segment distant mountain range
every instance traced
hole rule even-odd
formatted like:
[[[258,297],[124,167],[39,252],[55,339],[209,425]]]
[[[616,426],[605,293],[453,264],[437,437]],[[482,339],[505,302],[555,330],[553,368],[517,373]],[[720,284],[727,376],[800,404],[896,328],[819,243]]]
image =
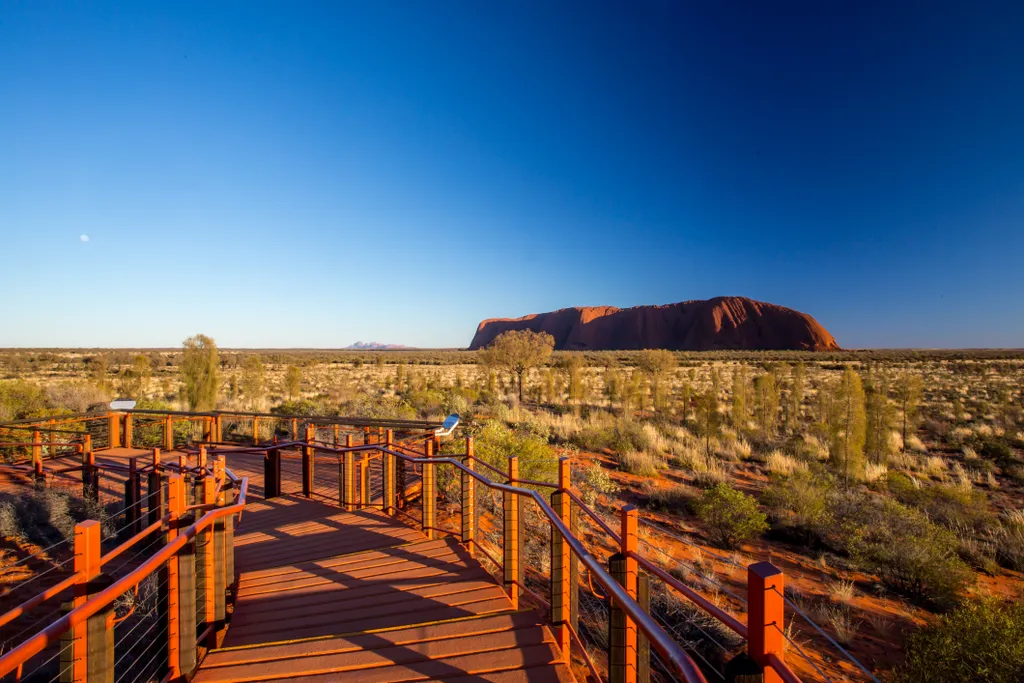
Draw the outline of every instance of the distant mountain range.
[[[366,342],[358,341],[353,344],[345,348],[348,350],[397,350],[411,348],[406,346],[395,344],[384,344],[377,342]]]

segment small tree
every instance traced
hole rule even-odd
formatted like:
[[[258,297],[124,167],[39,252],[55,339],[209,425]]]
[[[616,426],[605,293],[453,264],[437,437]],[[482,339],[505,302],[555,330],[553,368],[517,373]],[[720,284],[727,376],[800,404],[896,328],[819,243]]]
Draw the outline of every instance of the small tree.
[[[508,331],[498,335],[482,353],[481,360],[488,366],[504,368],[515,374],[518,380],[518,390],[519,400],[522,401],[524,376],[529,369],[545,364],[550,357],[554,347],[554,338],[546,332],[535,332],[531,330],[520,330],[518,331]]]
[[[756,418],[762,434],[765,438],[770,438],[775,435],[778,420],[779,398],[775,377],[772,373],[764,373],[756,378],[754,384]]]
[[[734,368],[733,375],[733,382],[731,400],[731,419],[734,426],[739,429],[745,426],[747,419],[747,392],[748,387],[746,371],[746,367],[741,364]]]
[[[705,455],[711,458],[711,438],[717,437],[720,421],[720,416],[718,410],[718,399],[715,390],[711,389],[697,396],[696,401],[696,419],[699,432],[705,437]]]
[[[886,463],[893,450],[892,443],[888,437],[893,425],[894,411],[888,397],[888,387],[885,376],[879,372],[875,372],[866,384],[866,442],[865,447],[867,455],[872,461]]]
[[[260,356],[255,354],[245,358],[243,365],[243,370],[240,385],[247,402],[252,409],[256,409],[263,396],[265,379],[265,372]]]
[[[840,460],[840,470],[848,483],[852,475],[858,478],[863,467],[866,422],[864,393],[860,375],[849,366],[844,371],[838,388],[833,419],[831,423],[831,456]]]
[[[295,400],[299,396],[301,389],[302,376],[301,372],[297,366],[292,365],[287,368],[285,376],[285,386],[286,392],[291,400]]]
[[[803,403],[805,390],[805,366],[803,362],[797,362],[792,369],[792,377],[787,397],[785,414],[786,430],[791,433],[799,429],[801,414],[801,408]]]
[[[185,400],[191,410],[211,410],[216,407],[219,385],[219,358],[217,346],[212,338],[199,334],[185,340],[181,370]]]
[[[915,428],[918,410],[922,392],[922,381],[919,375],[904,374],[897,383],[896,396],[902,420],[902,451],[905,452],[908,432]]]
[[[727,484],[721,483],[701,494],[695,504],[695,509],[698,516],[707,528],[710,539],[717,545],[727,548],[733,548],[746,541],[765,532],[769,527],[766,515],[760,511],[757,501],[752,497],[734,489]]]
[[[661,349],[655,350],[645,350],[641,352],[638,361],[638,367],[650,377],[650,385],[652,400],[655,410],[664,409],[665,399],[665,390],[664,385],[666,378],[678,365],[674,354],[667,350]]]

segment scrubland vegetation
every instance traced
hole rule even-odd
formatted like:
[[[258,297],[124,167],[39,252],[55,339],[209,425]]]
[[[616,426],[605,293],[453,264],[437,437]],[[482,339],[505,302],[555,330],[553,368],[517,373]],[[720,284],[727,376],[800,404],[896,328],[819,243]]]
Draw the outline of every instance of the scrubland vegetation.
[[[281,413],[439,419],[452,411],[461,414],[481,456],[496,463],[518,452],[531,479],[553,479],[556,455],[574,457],[574,480],[585,500],[607,511],[629,501],[676,529],[696,546],[754,561],[769,558],[785,567],[790,597],[859,658],[897,680],[1019,680],[1024,618],[1019,607],[1024,572],[1024,353],[1008,352],[671,353],[662,351],[590,353],[552,352],[543,340],[520,339],[518,350],[345,352],[217,350],[212,340],[196,336],[181,350],[111,351],[6,351],[0,357],[0,421],[83,410],[119,394],[139,399],[141,407],[272,411]],[[0,533],[8,534],[16,509],[1,507]],[[924,674],[937,662],[947,662],[946,670]],[[980,674],[983,661],[996,668]]]

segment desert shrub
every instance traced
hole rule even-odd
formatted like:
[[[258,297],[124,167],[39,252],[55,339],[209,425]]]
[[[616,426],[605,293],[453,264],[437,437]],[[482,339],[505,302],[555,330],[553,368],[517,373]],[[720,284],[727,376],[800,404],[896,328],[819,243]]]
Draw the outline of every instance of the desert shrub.
[[[28,382],[21,380],[0,382],[0,422],[45,416],[49,411],[43,390]]]
[[[700,456],[693,462],[694,482],[697,486],[707,489],[725,483],[728,478],[728,471],[725,464],[714,457],[707,457]]]
[[[346,404],[345,412],[352,416],[379,419],[417,419],[416,409],[397,396],[372,396],[364,394]]]
[[[108,538],[114,535],[113,521],[103,505],[62,490],[48,488],[18,496],[0,505],[0,535],[24,539],[41,546],[49,546],[59,541],[73,539],[75,524],[90,519],[101,522],[103,537]]]
[[[865,523],[851,537],[853,555],[867,570],[877,574],[887,585],[904,594],[940,606],[947,606],[953,602],[971,577],[970,571],[958,556],[959,541],[952,532],[933,523],[921,511],[907,507],[894,500],[884,500],[880,505],[873,501],[861,508],[870,510]],[[858,520],[848,520],[842,527],[849,530]]]
[[[690,510],[694,499],[692,490],[684,486],[677,485],[668,487],[653,487],[649,490],[646,505],[649,509],[675,514],[685,514]]]
[[[993,437],[984,437],[978,452],[981,457],[992,461],[1002,467],[1007,467],[1015,461],[1015,456],[1012,448],[1003,440]]]
[[[694,505],[696,513],[708,530],[708,535],[714,543],[722,547],[733,548],[741,543],[761,534],[768,529],[767,516],[760,511],[756,499],[732,488],[726,484],[721,483],[699,495]]]
[[[895,683],[982,681],[990,683],[1013,683],[1024,680],[1024,602],[1002,603],[990,600],[966,602],[949,614],[939,618],[936,622],[910,635],[905,645],[906,661],[894,671],[893,679]]]
[[[773,474],[786,476],[790,475],[799,470],[807,471],[807,467],[806,463],[784,453],[780,450],[776,449],[770,452],[766,459],[766,466],[769,472]]]
[[[600,451],[606,449],[619,453],[630,451],[649,451],[654,450],[654,444],[649,433],[644,431],[642,427],[632,420],[619,420],[613,425],[609,427],[583,429],[575,438],[576,445],[590,451]]]
[[[574,468],[572,472],[573,483],[580,492],[580,496],[587,505],[593,505],[599,495],[611,496],[619,492],[619,487],[611,478],[608,472],[597,464],[591,464],[578,468]]]
[[[996,559],[1002,566],[1018,571],[1024,571],[1024,516],[1019,511],[1015,514],[1007,515],[1006,520],[998,526],[994,527],[990,533],[990,537],[994,548]]]
[[[620,467],[624,471],[639,476],[650,477],[654,477],[658,475],[659,470],[666,466],[665,460],[661,457],[650,453],[635,451],[626,451],[619,456]]]
[[[10,539],[19,539],[24,537],[24,532],[20,524],[15,506],[12,502],[6,501],[0,505],[0,536]]]
[[[475,436],[475,455],[483,461],[500,470],[507,471],[509,457],[518,455],[520,477],[524,479],[553,482],[557,479],[557,460],[547,439],[532,433],[525,429],[512,429],[497,421],[489,421]]]
[[[889,490],[899,502],[923,510],[932,520],[951,528],[968,528],[981,529],[992,523],[992,515],[988,508],[988,503],[984,493],[969,488],[942,484],[915,486],[908,476],[898,473],[890,473],[887,481]]]
[[[761,499],[768,511],[775,529],[797,536],[799,540],[809,544],[818,537],[832,520],[828,498],[833,484],[829,479],[817,477],[806,471],[801,471],[788,478],[776,477],[771,485],[765,489]]]

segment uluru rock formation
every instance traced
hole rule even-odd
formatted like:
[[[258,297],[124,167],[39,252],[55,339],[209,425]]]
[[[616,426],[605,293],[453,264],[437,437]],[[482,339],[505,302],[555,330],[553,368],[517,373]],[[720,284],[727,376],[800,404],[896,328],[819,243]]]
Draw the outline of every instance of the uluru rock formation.
[[[480,323],[470,346],[471,351],[485,347],[498,335],[505,331],[527,329],[546,332],[553,336],[557,350],[628,350],[651,349],[687,350],[790,350],[826,351],[840,348],[830,333],[811,316],[789,308],[740,297],[720,297],[712,299],[620,309],[612,306],[570,308],[513,319],[489,319]]]

